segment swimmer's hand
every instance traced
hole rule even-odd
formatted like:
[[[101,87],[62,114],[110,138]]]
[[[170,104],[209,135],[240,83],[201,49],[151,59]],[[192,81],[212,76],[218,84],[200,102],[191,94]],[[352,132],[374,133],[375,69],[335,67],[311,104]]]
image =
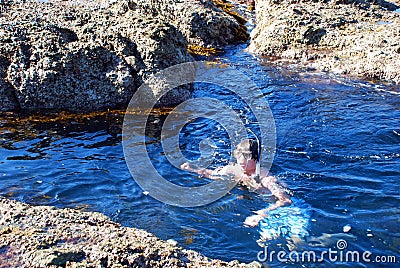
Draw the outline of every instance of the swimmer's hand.
[[[189,164],[190,163],[186,162],[179,167],[183,170],[187,170],[191,171],[192,169]]]
[[[257,215],[253,215],[246,218],[244,222],[244,225],[250,227],[255,227],[264,217],[261,216],[261,215],[255,214]]]
[[[254,215],[250,216],[245,219],[244,224],[245,225],[249,227],[253,227],[257,225],[258,225],[259,221],[260,221],[266,217],[267,217],[267,213],[266,215],[265,210],[258,210],[253,212],[257,215]]]
[[[179,167],[183,170],[186,170],[192,172],[194,172],[200,175],[205,177],[210,178],[212,177],[213,172],[212,170],[204,169],[198,169],[192,168],[188,162],[187,162],[183,164]]]

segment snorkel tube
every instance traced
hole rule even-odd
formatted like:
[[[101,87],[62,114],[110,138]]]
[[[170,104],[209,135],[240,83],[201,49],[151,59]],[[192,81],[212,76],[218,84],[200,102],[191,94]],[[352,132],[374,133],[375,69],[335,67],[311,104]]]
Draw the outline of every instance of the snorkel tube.
[[[258,157],[256,164],[256,175],[254,179],[257,181],[255,182],[260,182],[261,164],[261,143],[257,135],[250,129],[247,130],[254,136],[257,143],[257,159]]]

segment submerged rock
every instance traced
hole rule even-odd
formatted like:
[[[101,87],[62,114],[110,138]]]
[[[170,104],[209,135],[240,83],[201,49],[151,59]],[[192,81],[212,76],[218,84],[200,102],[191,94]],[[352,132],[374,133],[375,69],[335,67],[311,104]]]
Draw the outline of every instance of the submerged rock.
[[[66,1],[53,0],[45,1],[22,1],[8,1],[3,4],[0,19],[0,56],[0,93],[3,99],[0,103],[0,110],[8,110],[18,108],[32,110],[45,108],[85,112],[110,108],[124,108],[138,87],[150,76],[160,70],[173,65],[194,60],[188,51],[189,44],[207,47],[218,47],[245,39],[242,32],[243,27],[232,17],[213,6],[211,2],[195,0],[189,5],[184,1],[123,0],[119,1],[106,0]],[[170,106],[181,102],[190,97],[191,88],[187,86],[176,89],[160,104]]]
[[[58,209],[46,206],[32,206],[0,197],[0,258],[2,267],[137,267],[246,267],[246,265],[237,261],[226,262],[214,259],[210,259],[194,251],[183,249],[173,244],[159,239],[147,232],[133,228],[124,227],[111,221],[108,217],[96,212],[87,212],[71,209]]]
[[[358,76],[370,79],[381,79],[400,83],[400,55],[399,51],[400,37],[400,13],[393,11],[399,8],[398,2],[353,0],[339,1],[309,1],[305,0],[293,1],[258,0],[256,6],[257,25],[251,34],[251,43],[249,47],[250,51],[267,57],[293,60],[314,69]]]

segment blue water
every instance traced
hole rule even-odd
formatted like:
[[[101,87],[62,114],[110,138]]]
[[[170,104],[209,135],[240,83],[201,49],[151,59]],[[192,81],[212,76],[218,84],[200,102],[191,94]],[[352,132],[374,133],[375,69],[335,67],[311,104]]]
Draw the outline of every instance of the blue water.
[[[277,135],[277,147],[272,171],[286,186],[289,193],[309,206],[307,213],[307,235],[297,249],[320,251],[337,249],[337,241],[342,238],[348,243],[347,250],[371,251],[374,256],[395,256],[400,261],[400,95],[399,87],[387,84],[366,82],[277,66],[261,61],[244,51],[244,46],[230,48],[215,60],[227,63],[248,75],[262,91],[271,108],[275,119]],[[4,114],[0,120],[0,194],[29,203],[81,208],[91,211],[99,211],[124,225],[145,229],[163,239],[174,239],[183,247],[199,251],[209,257],[227,260],[238,259],[245,262],[257,261],[257,254],[267,246],[271,250],[290,250],[290,239],[282,237],[260,244],[260,228],[246,228],[241,222],[255,210],[267,207],[270,203],[269,199],[240,187],[235,188],[220,200],[206,206],[194,208],[183,208],[166,205],[143,193],[131,176],[125,162],[121,142],[122,117],[121,112],[111,112],[105,115],[73,117],[52,115],[45,117],[18,117]],[[181,133],[181,147],[187,157],[198,157],[198,142],[206,138],[213,139],[219,149],[213,166],[223,165],[229,151],[226,134],[218,123],[205,119],[199,119],[186,126]],[[165,115],[155,112],[151,117],[147,131],[147,149],[153,164],[161,174],[181,185],[205,183],[204,179],[172,167],[164,156],[159,136]],[[252,114],[240,100],[222,88],[197,85],[194,97],[206,96],[220,99],[239,113],[249,128],[258,129]],[[282,263],[275,259],[267,263],[273,267],[300,267],[301,263]],[[381,267],[376,263],[360,263],[359,267]],[[325,260],[323,266],[336,266],[337,262]],[[321,264],[305,263],[308,268]],[[355,264],[338,263],[352,268]],[[344,226],[350,226],[350,231],[344,232]]]

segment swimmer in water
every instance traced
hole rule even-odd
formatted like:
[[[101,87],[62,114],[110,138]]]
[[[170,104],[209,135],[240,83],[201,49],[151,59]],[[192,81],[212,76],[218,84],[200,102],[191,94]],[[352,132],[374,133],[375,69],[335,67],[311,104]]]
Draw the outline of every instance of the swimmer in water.
[[[283,206],[288,206],[292,204],[292,200],[290,198],[277,183],[277,179],[275,177],[264,170],[258,170],[257,165],[259,161],[259,145],[257,141],[253,139],[244,139],[239,143],[234,151],[234,156],[236,159],[236,163],[233,163],[215,170],[203,169],[194,169],[187,163],[181,164],[181,169],[197,173],[198,174],[211,179],[219,179],[223,176],[228,176],[234,178],[239,183],[249,188],[250,190],[262,193],[270,192],[276,199],[275,203],[264,209],[255,211],[255,215],[250,216],[245,219],[244,223],[246,226],[253,227],[257,225],[263,219],[268,216],[268,211],[270,211]]]

